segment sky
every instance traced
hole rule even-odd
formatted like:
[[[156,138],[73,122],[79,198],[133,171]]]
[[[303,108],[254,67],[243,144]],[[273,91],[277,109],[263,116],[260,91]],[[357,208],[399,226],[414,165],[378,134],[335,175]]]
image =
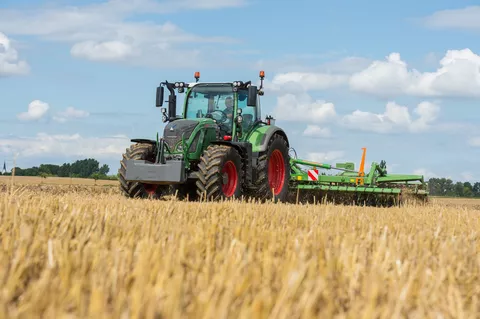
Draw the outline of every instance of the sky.
[[[480,181],[480,25],[480,8],[474,1],[456,0],[386,2],[382,1],[256,0],[101,0],[91,1],[57,0],[1,0],[0,9],[0,162],[5,161],[10,169],[15,158],[17,167],[37,166],[43,163],[60,164],[90,157],[110,166],[110,174],[117,174],[122,154],[134,138],[154,138],[163,131],[162,113],[155,106],[155,90],[161,80],[194,82],[194,71],[201,71],[201,81],[252,81],[259,84],[258,71],[265,70],[265,94],[261,99],[262,117],[272,115],[287,134],[299,157],[329,163],[352,161],[358,166],[363,147],[367,148],[366,163],[386,161],[388,172],[451,178],[456,181]]]

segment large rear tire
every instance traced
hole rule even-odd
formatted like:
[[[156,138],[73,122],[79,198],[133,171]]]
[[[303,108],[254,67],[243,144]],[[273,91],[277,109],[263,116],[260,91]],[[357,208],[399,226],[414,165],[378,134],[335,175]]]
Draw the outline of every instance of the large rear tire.
[[[244,174],[242,160],[240,155],[237,150],[233,147],[222,145],[210,145],[204,152],[200,160],[197,173],[198,179],[196,183],[197,189],[197,194],[200,199],[212,200],[214,201],[232,198],[240,198],[243,194],[243,180]]]
[[[120,189],[124,196],[131,198],[160,198],[168,194],[169,186],[165,185],[147,184],[139,182],[128,182],[125,177],[126,175],[126,160],[142,160],[155,161],[155,154],[153,145],[144,143],[138,143],[129,147],[123,155],[123,157],[120,163],[119,175]]]
[[[266,152],[260,154],[258,165],[256,169],[257,175],[257,180],[255,183],[255,190],[256,196],[259,200],[264,201],[275,199],[275,201],[284,202],[288,201],[289,183],[290,177],[289,150],[287,142],[284,137],[278,134],[275,134],[270,141]]]

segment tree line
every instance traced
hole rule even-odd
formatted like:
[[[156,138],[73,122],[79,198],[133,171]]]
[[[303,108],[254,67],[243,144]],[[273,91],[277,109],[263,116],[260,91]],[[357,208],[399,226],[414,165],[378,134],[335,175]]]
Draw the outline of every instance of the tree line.
[[[107,175],[110,170],[109,166],[105,164],[101,166],[99,162],[91,157],[87,159],[79,160],[72,163],[65,163],[61,165],[49,164],[40,164],[42,165],[23,169],[19,167],[15,167],[15,175],[20,176],[38,176],[47,177],[51,176],[62,177],[87,178],[102,179],[118,179],[117,175]],[[428,181],[430,195],[435,196],[462,197],[475,197],[480,198],[480,182],[471,183],[469,182],[454,182],[450,179],[444,178],[430,178]],[[10,171],[5,175],[12,175]]]
[[[29,168],[25,168],[15,167],[15,176],[31,176],[54,177],[92,178],[97,179],[117,179],[117,175],[107,175],[111,168],[106,164],[100,166],[100,163],[96,160],[92,158],[87,158],[89,159],[78,160],[72,163],[65,163],[61,165],[49,164],[43,164]],[[5,175],[12,175],[13,168],[12,170]]]
[[[480,198],[480,182],[471,183],[469,182],[458,182],[454,183],[451,179],[443,178],[430,178],[428,181],[429,185],[429,189],[430,195],[435,196],[461,197],[475,197]]]

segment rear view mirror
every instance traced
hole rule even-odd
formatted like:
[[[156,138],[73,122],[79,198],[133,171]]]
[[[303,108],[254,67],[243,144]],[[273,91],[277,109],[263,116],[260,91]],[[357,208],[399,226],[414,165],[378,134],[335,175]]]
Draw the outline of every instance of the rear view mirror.
[[[250,106],[254,107],[257,106],[257,87],[255,86],[249,86],[248,91],[248,96],[247,105]]]
[[[156,99],[156,107],[159,107],[163,105],[164,95],[164,88],[163,86],[159,86],[158,88],[157,86]]]

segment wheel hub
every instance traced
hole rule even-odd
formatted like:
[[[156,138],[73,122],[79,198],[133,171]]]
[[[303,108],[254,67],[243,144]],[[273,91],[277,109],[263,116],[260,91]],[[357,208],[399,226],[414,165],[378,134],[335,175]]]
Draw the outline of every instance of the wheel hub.
[[[238,174],[235,165],[232,161],[227,161],[229,162],[226,162],[222,170],[222,180],[223,184],[222,186],[222,190],[225,195],[225,196],[229,197],[233,196],[237,188],[238,180]]]
[[[274,194],[277,195],[280,193],[283,188],[285,181],[285,168],[283,154],[278,150],[274,150],[271,155],[269,162],[268,171],[268,178],[269,182],[270,190],[274,189]]]

